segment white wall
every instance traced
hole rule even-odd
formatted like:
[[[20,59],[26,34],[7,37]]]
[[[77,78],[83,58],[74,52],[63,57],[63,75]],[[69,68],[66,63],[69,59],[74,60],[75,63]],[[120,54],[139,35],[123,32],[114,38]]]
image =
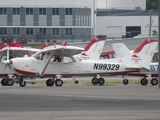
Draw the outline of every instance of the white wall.
[[[7,6],[8,8],[8,6],[15,7],[15,6],[17,7],[21,6],[26,7],[41,7],[39,6],[43,7],[44,5],[44,7],[48,6],[49,7],[54,7],[52,6],[57,7],[67,7],[65,6],[70,7],[82,7],[86,6],[87,7],[91,7],[93,2],[93,0],[0,0],[0,6],[3,7]]]
[[[142,10],[146,10],[146,0],[107,0],[107,9],[130,9],[134,10],[136,6],[137,7],[141,7]]]
[[[141,34],[144,35],[148,35],[149,33],[149,16],[97,16],[96,23],[97,24],[96,33],[98,35],[102,34],[104,35],[116,37],[122,37],[122,35],[126,35],[126,26],[141,26]],[[158,32],[158,16],[153,16],[152,19],[152,30],[156,29]]]
[[[95,0],[96,2],[96,8],[99,9],[106,9],[107,8],[106,4],[107,6],[107,0]]]

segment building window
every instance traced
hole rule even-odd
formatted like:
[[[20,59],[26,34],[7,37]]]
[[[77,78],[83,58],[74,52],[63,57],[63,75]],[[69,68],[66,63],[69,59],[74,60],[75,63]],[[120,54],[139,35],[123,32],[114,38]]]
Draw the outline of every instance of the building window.
[[[137,35],[141,34],[141,26],[126,26],[126,38],[131,38],[135,36],[139,36]]]
[[[0,28],[0,35],[7,35],[7,28]]]
[[[7,15],[7,8],[0,8],[0,15]]]
[[[46,35],[46,28],[39,28],[39,33],[42,35]]]
[[[26,28],[26,35],[33,35],[33,28]]]
[[[59,35],[59,28],[52,28],[52,35]]]
[[[65,8],[65,15],[72,15],[72,8]]]
[[[13,28],[13,35],[20,35],[20,28]]]
[[[46,8],[39,8],[39,15],[46,15]]]
[[[13,8],[13,15],[20,15],[20,8]]]
[[[72,35],[72,28],[65,28],[65,35]]]
[[[52,15],[59,15],[59,8],[52,8]]]
[[[26,15],[33,15],[33,8],[26,8]]]

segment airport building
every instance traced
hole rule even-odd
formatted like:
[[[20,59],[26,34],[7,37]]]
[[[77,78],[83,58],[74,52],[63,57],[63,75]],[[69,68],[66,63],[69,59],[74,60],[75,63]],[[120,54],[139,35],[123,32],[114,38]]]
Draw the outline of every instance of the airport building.
[[[65,0],[67,1],[61,0],[15,0],[13,1],[7,0],[3,1],[0,1],[0,37],[8,35],[13,37],[15,38],[21,35],[25,35],[28,39],[41,40],[50,40],[50,39],[54,40],[61,39],[59,40],[68,39],[87,39],[88,35],[91,35],[92,29],[92,19],[93,0]]]
[[[0,39],[5,36],[11,36],[15,40],[20,36],[24,36],[30,41],[48,41],[52,40],[72,42],[83,41],[88,41],[93,37],[97,35],[101,35],[115,37],[128,37],[129,32],[135,31],[139,34],[147,34],[144,31],[148,30],[149,19],[149,15],[146,10],[146,0],[44,0],[16,0],[12,1],[8,0],[3,1],[1,0],[0,3]],[[152,22],[154,29],[157,29],[158,24],[157,17],[152,17],[153,21]],[[134,37],[131,34],[129,37]]]

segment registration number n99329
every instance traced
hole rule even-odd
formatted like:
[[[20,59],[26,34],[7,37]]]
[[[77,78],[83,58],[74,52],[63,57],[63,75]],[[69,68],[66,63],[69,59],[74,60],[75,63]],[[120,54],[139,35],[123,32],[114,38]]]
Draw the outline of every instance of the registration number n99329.
[[[104,70],[119,70],[120,66],[119,64],[105,64],[99,63],[95,63],[93,67],[93,69]]]

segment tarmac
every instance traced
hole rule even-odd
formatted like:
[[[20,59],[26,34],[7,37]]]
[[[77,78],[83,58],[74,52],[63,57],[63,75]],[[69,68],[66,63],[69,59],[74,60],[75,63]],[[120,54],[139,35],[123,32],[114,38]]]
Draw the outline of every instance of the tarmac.
[[[146,85],[148,86],[143,86],[136,84],[130,84],[126,86],[121,84],[115,85],[98,86],[86,85],[64,85],[61,87],[52,86],[54,87],[47,87],[46,85],[38,84],[28,84],[23,89],[16,84],[13,86],[0,86],[0,120],[160,120],[160,89],[156,86]]]

